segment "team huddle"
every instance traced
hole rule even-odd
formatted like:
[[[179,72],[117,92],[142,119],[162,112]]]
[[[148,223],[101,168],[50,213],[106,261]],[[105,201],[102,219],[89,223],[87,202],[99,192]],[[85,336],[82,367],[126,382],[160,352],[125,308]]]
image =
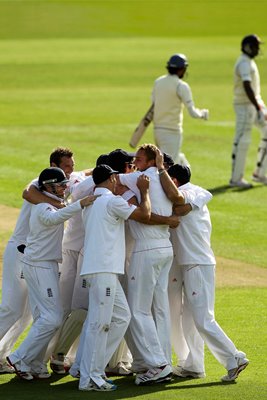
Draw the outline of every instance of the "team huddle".
[[[65,374],[67,370],[72,377],[79,378],[79,389],[84,391],[95,390],[104,391],[115,390],[116,386],[106,376],[112,374],[129,375],[134,373],[136,386],[169,381],[173,376],[200,378],[205,377],[204,356],[204,342],[227,371],[223,381],[233,381],[248,364],[245,353],[239,351],[216,322],[214,316],[214,285],[215,259],[210,246],[211,223],[207,205],[212,196],[208,191],[190,183],[190,167],[172,163],[171,156],[164,156],[154,144],[145,144],[140,146],[134,156],[121,149],[100,156],[94,169],[77,173],[73,171],[74,163],[72,152],[64,148],[56,148],[50,156],[50,167],[43,170],[24,192],[25,201],[14,233],[7,246],[4,258],[3,297],[1,308],[1,366],[25,380],[49,378],[48,360],[53,373]],[[32,314],[33,322],[25,339],[15,351],[11,352],[11,348],[21,332],[29,323]],[[171,362],[172,346],[177,354],[179,365],[173,367]],[[68,219],[64,234],[64,223]]]
[[[49,379],[52,373],[63,375],[68,373],[79,382],[79,391],[114,391],[117,387],[109,377],[119,375],[133,375],[136,386],[165,383],[174,378],[205,378],[204,343],[227,372],[220,380],[233,382],[249,363],[245,353],[238,350],[216,321],[214,313],[215,291],[215,258],[210,244],[211,222],[207,205],[213,195],[203,188],[192,183],[189,163],[181,152],[183,111],[184,105],[192,117],[208,120],[209,110],[195,108],[189,85],[182,81],[189,63],[183,54],[175,54],[167,62],[168,74],[156,80],[152,94],[152,105],[132,138],[131,145],[135,146],[146,126],[153,120],[156,144],[142,144],[134,154],[119,148],[98,157],[94,168],[76,173],[73,153],[69,148],[58,147],[50,153],[49,164],[23,191],[24,202],[13,234],[6,247],[3,259],[2,302],[0,306],[0,373],[16,373],[22,380]],[[261,127],[262,135],[253,180],[265,184],[267,163],[266,140],[267,124],[259,92],[259,79],[256,65],[252,59],[258,54],[260,41],[256,34],[243,38],[241,49],[243,54],[236,67],[236,76],[241,70],[236,93],[237,128],[233,151],[233,171],[230,186],[248,188],[252,185],[243,179],[246,155],[252,123],[256,121]],[[29,325],[29,330],[23,342],[13,351],[17,339]],[[178,365],[172,365],[172,350],[176,353]]]

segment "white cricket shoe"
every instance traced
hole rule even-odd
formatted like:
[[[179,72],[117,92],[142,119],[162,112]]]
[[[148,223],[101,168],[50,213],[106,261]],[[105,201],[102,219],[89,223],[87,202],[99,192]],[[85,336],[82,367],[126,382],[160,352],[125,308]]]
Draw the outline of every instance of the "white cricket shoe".
[[[108,366],[106,367],[105,372],[107,376],[129,376],[133,374],[132,370],[124,363],[123,362],[119,362],[115,368],[112,368]]]
[[[10,365],[7,361],[3,360],[1,360],[0,363],[0,374],[15,373],[15,371],[14,367]]]
[[[7,361],[14,369],[17,376],[24,380],[29,381],[34,379],[34,378],[30,372],[26,371],[22,371],[20,368],[20,362],[14,363],[13,364],[9,357],[6,357]]]
[[[91,379],[88,385],[89,386],[83,387],[79,387],[79,390],[82,391],[113,391],[117,389],[117,386],[106,381],[103,385],[99,386],[93,381]]]
[[[157,367],[149,369],[146,373],[142,374],[138,374],[136,377],[135,382],[136,385],[147,385],[153,383],[158,383],[171,380],[172,374],[172,367],[168,364],[166,365],[161,367]]]
[[[249,362],[250,361],[246,358],[239,358],[241,357],[237,358],[237,362],[238,366],[235,368],[227,371],[229,372],[221,378],[221,381],[226,382],[230,382],[235,380],[244,369],[248,366]]]
[[[186,378],[191,378],[196,379],[205,378],[206,375],[205,372],[196,372],[187,370],[178,365],[179,366],[173,367],[173,374],[179,377]]]
[[[253,186],[252,184],[248,182],[244,179],[243,178],[238,181],[234,181],[230,180],[229,185],[231,187],[235,187],[247,189],[252,188]]]
[[[51,375],[48,371],[46,364],[42,364],[41,367],[35,370],[32,369],[31,372],[32,376],[36,379],[47,379],[51,377]]]
[[[265,185],[267,185],[267,177],[265,176],[260,176],[256,174],[253,174],[252,176],[252,180],[255,182],[261,183]]]

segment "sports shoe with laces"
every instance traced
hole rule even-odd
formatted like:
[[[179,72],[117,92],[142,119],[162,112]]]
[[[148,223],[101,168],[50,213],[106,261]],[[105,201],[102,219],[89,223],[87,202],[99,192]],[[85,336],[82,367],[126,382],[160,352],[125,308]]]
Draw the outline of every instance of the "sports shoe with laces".
[[[47,379],[51,377],[51,374],[48,372],[46,364],[43,364],[40,369],[36,370],[31,370],[31,372],[32,376],[36,379]]]
[[[173,367],[173,374],[179,377],[186,378],[191,378],[196,379],[205,378],[205,376],[206,376],[204,372],[196,372],[187,370],[178,365],[179,366]]]
[[[255,182],[262,183],[262,184],[267,185],[267,177],[265,176],[260,176],[254,173],[252,176],[252,180]]]
[[[234,181],[230,180],[229,185],[231,187],[245,188],[249,189],[247,188],[251,188],[253,187],[251,183],[248,182],[243,178],[238,181]]]
[[[138,374],[136,377],[135,382],[136,385],[145,385],[153,383],[158,383],[166,381],[171,380],[172,374],[172,367],[168,364],[166,365],[161,367],[157,367],[149,369],[146,373],[142,374]]]
[[[26,371],[22,371],[20,368],[20,363],[12,363],[9,357],[6,357],[7,361],[14,369],[17,376],[24,380],[25,380],[29,381],[34,379],[34,378],[30,372]]]
[[[226,382],[234,381],[244,369],[248,366],[249,362],[250,361],[246,358],[237,358],[237,362],[238,366],[235,368],[230,370],[229,369],[227,374],[221,378],[221,381]]]
[[[106,367],[105,372],[107,376],[129,376],[133,374],[132,370],[128,368],[127,367],[123,362],[119,362],[115,368],[112,368],[108,366]]]
[[[50,367],[54,373],[61,375],[67,374],[64,366],[64,354],[59,353],[58,355],[57,353],[57,358],[53,357],[51,357],[50,363]]]
[[[105,382],[103,385],[99,386],[92,380],[90,380],[90,383],[85,387],[79,387],[79,390],[82,391],[113,391],[117,389],[117,386],[106,381]]]
[[[3,360],[1,360],[0,363],[0,374],[15,373],[15,371],[14,367],[11,366],[7,361]]]

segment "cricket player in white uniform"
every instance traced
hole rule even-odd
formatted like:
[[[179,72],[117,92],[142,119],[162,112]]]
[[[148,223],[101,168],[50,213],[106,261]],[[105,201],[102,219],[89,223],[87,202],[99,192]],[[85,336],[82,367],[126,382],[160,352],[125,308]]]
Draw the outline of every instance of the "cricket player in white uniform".
[[[32,320],[30,309],[28,303],[28,294],[26,285],[19,260],[20,254],[16,247],[26,244],[26,238],[29,232],[29,222],[31,205],[28,201],[27,194],[32,188],[38,186],[38,179],[34,179],[23,192],[24,201],[15,228],[14,232],[8,242],[4,253],[3,260],[2,295],[2,302],[0,306],[0,373],[14,372],[13,368],[9,366],[5,359],[12,349],[19,336],[26,328]],[[62,167],[68,178],[73,169],[73,165],[72,152],[66,148],[56,148],[50,155],[50,166]],[[36,189],[32,203],[37,204],[43,202],[47,202],[58,208],[64,207],[62,200],[57,200],[48,196]]]
[[[148,371],[143,374],[138,374],[135,381],[137,385],[159,382],[170,378],[172,371],[171,364],[170,319],[168,296],[168,276],[173,257],[173,251],[169,236],[168,225],[146,225],[129,221],[132,234],[135,240],[135,245],[129,266],[127,296],[132,315],[130,326],[130,332],[135,345],[133,349],[129,341],[129,346],[133,356],[133,370],[138,373],[140,367]],[[139,201],[140,197],[136,182],[139,175],[145,173],[150,179],[150,195],[152,212],[159,215],[168,216],[172,214],[172,204],[167,198],[162,189],[155,161],[157,147],[151,144],[146,144],[139,147],[134,162],[136,167],[139,171],[128,174],[119,174],[119,181],[133,191]]]
[[[61,259],[61,245],[64,227],[64,222],[76,213],[80,211],[81,208],[90,204],[94,201],[95,197],[91,196],[59,210],[48,203],[41,203],[36,205],[32,205],[29,225],[30,229],[27,238],[23,257],[21,261],[23,265],[23,272],[27,285],[30,305],[34,321],[26,338],[16,351],[7,357],[7,361],[13,366],[18,376],[25,380],[32,380],[34,376],[38,377],[42,370],[44,355],[49,342],[56,330],[60,325],[63,316],[59,293],[58,278],[58,263]],[[40,190],[44,191],[46,195],[58,200],[63,199],[67,181],[64,171],[54,166],[41,171],[38,182]],[[49,372],[46,377],[50,377]]]
[[[85,279],[80,276],[80,269],[82,261],[82,256],[81,251],[84,244],[84,228],[82,219],[81,211],[68,220],[67,226],[65,227],[62,244],[62,262],[59,266],[60,278],[59,285],[64,314],[64,322],[61,328],[57,333],[56,337],[51,341],[46,358],[50,355],[52,349],[52,356],[50,362],[50,366],[53,371],[58,374],[65,374],[66,370],[69,365],[75,359],[76,346],[74,346],[68,355],[68,365],[65,363],[66,356],[71,346],[73,336],[79,335],[81,328],[80,320],[86,313],[88,305],[88,290]],[[73,172],[70,177],[70,181],[68,187],[69,198],[74,202],[86,196],[93,194],[94,184],[91,176],[86,177],[85,173],[82,171],[80,172]],[[86,179],[88,189],[85,195],[80,197],[79,190],[75,195],[75,188]],[[65,328],[73,330],[71,332],[67,332]],[[68,316],[72,313],[71,320]],[[69,333],[69,338],[66,337]]]
[[[254,59],[259,53],[261,41],[257,35],[249,35],[244,37],[241,43],[241,49],[242,53],[239,57],[235,65],[234,72],[234,108],[236,116],[236,125],[232,153],[232,175],[230,181],[230,187],[250,188],[252,185],[243,178],[244,174],[247,153],[251,140],[251,131],[254,124],[258,127],[261,132],[261,139],[258,148],[256,167],[252,176],[253,181],[267,184],[267,179],[266,175],[267,167],[267,109],[261,97],[260,88],[260,78],[258,69]]]
[[[219,362],[226,368],[227,374],[221,378],[224,381],[232,381],[236,379],[241,371],[245,369],[249,362],[244,352],[238,351],[231,339],[227,336],[216,321],[214,313],[215,291],[215,259],[210,245],[211,227],[210,215],[206,204],[212,197],[211,193],[200,187],[190,183],[191,172],[189,168],[178,165],[174,165],[166,172],[161,173],[160,177],[164,190],[171,200],[175,202],[175,197],[177,194],[177,187],[179,187],[179,197],[182,193],[185,201],[185,206],[181,206],[183,215],[184,207],[190,205],[191,211],[187,214],[181,217],[179,226],[176,232],[178,261],[177,259],[178,266],[181,270],[184,288],[184,300],[190,311],[196,327],[208,348]],[[190,372],[183,368],[179,367],[173,370],[179,376],[185,377],[190,376]],[[160,170],[164,172],[163,163],[163,157],[157,157],[157,165]],[[195,372],[201,373],[204,371],[197,371]]]
[[[62,250],[63,260],[60,266],[60,291],[63,305],[64,313],[67,317],[57,335],[55,345],[53,346],[53,354],[50,362],[50,366],[53,371],[58,374],[65,374],[75,359],[79,336],[81,332],[83,324],[86,318],[88,307],[88,287],[85,278],[80,276],[81,267],[83,262],[84,242],[84,227],[81,212],[69,219],[63,235]],[[95,184],[91,175],[92,169],[84,172],[72,173],[68,189],[69,197],[73,202],[93,194]],[[108,158],[108,154],[102,154],[97,158],[96,165],[98,165]]]
[[[84,325],[77,354],[76,360],[70,370],[71,375],[76,375],[80,369],[79,390],[86,391],[106,391],[115,390],[116,386],[105,380],[105,367],[124,335],[130,320],[130,311],[123,290],[117,276],[124,273],[125,255],[125,245],[124,222],[129,218],[139,221],[147,221],[150,217],[150,203],[148,191],[149,179],[145,176],[140,177],[138,184],[141,194],[141,200],[139,208],[129,204],[119,196],[115,196],[116,182],[115,171],[107,165],[99,165],[93,171],[93,179],[96,185],[95,194],[100,196],[95,203],[84,215],[85,231],[84,261],[82,266],[81,275],[86,277],[89,285],[89,304],[88,315]]]
[[[182,144],[183,134],[183,108],[186,107],[191,117],[207,120],[209,113],[207,109],[199,109],[194,106],[191,90],[189,85],[182,80],[188,67],[188,60],[184,54],[176,54],[171,56],[167,64],[168,74],[160,77],[155,81],[152,93],[152,101],[154,105],[154,113],[153,117],[155,142],[162,152],[166,152],[177,162]]]

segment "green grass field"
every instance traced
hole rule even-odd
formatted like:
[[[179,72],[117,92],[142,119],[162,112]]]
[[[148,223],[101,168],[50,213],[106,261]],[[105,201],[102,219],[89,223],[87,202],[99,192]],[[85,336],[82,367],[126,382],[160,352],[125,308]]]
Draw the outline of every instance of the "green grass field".
[[[130,150],[128,143],[130,135],[149,106],[152,86],[155,79],[165,72],[166,61],[172,53],[181,52],[188,56],[190,65],[186,79],[192,89],[196,106],[210,109],[210,120],[206,122],[192,119],[185,112],[183,149],[192,166],[192,182],[212,190],[214,197],[209,206],[213,224],[212,242],[215,255],[267,268],[266,222],[267,187],[255,184],[252,190],[243,191],[229,188],[231,149],[234,130],[234,114],[232,108],[232,76],[233,66],[239,52],[241,38],[248,33],[257,33],[266,43],[267,33],[266,17],[267,1],[213,1],[209,0],[167,1],[128,0],[114,1],[11,1],[0,1],[0,200],[0,204],[16,207],[22,206],[21,193],[26,184],[48,165],[48,156],[53,148],[60,145],[71,147],[75,154],[77,170],[93,166],[98,155],[120,147]],[[224,370],[207,351],[207,379],[199,381],[176,381],[165,388],[161,387],[141,389],[120,379],[120,391],[108,395],[113,399],[129,399],[133,397],[149,399],[194,399],[249,399],[267,396],[265,364],[266,356],[266,289],[236,288],[224,288],[217,291],[217,314],[219,321],[238,346],[248,352],[252,364],[235,385],[221,385],[218,381]],[[35,398],[37,390],[39,399],[54,399],[58,394],[62,399],[86,397],[76,390],[76,383],[70,378],[52,382],[33,382],[34,388],[8,376],[0,376],[1,392],[9,399],[17,397],[21,400]],[[265,45],[257,61],[261,76],[262,97],[267,103],[267,53]],[[255,128],[247,160],[246,176],[249,180],[254,168],[259,137],[259,133]],[[143,137],[146,142],[154,141],[151,126]],[[5,242],[10,234],[9,229],[0,236],[1,241]]]

